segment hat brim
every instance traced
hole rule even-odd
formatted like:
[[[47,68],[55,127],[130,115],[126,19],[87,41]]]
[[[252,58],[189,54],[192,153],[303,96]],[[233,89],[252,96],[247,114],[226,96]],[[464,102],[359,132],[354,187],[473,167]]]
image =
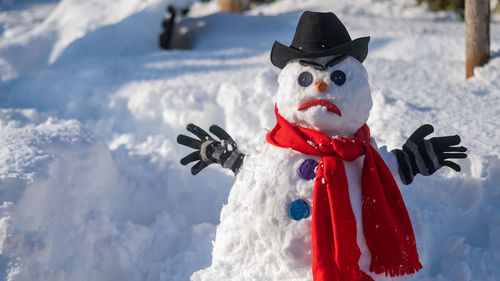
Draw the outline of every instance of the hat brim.
[[[362,37],[320,52],[310,53],[291,47],[284,45],[277,41],[274,42],[270,55],[272,64],[277,67],[283,69],[288,61],[301,58],[315,58],[333,55],[349,55],[357,59],[361,64],[365,59],[368,52],[368,44],[370,40],[370,37]]]

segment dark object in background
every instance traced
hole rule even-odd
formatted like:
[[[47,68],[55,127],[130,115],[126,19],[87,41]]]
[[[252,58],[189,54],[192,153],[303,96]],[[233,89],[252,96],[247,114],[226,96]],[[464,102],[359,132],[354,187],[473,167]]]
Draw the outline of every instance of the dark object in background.
[[[176,13],[175,8],[171,5],[170,4],[167,8],[167,14],[166,18],[162,23],[163,28],[163,32],[160,36],[159,41],[160,47],[164,49],[171,49],[171,40],[173,29],[173,27],[175,23],[175,19]]]
[[[166,19],[162,23],[163,28],[163,32],[159,38],[159,43],[160,47],[164,49],[169,50],[176,46],[172,43],[174,37],[176,21],[179,12],[182,17],[186,16],[189,11],[189,8],[184,8],[179,11],[172,5],[168,5],[166,12]]]

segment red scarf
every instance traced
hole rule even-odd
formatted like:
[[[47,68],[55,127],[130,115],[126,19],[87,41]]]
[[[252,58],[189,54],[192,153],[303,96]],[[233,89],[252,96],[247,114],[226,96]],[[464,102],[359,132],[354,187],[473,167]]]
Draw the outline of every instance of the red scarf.
[[[331,138],[315,130],[292,125],[281,116],[275,108],[277,123],[273,130],[268,133],[267,140],[270,144],[280,147],[293,149],[304,154],[321,156],[317,171],[314,187],[312,218],[313,276],[315,281],[372,281],[374,280],[359,268],[360,251],[356,239],[356,220],[351,207],[344,161],[352,161],[365,154],[362,171],[362,211],[363,229],[368,247],[371,253],[370,271],[378,274],[383,273],[392,276],[397,276],[414,273],[422,268],[418,257],[413,230],[409,216],[398,187],[390,171],[377,151],[371,146],[369,129],[366,124],[358,130],[354,138],[337,137]]]

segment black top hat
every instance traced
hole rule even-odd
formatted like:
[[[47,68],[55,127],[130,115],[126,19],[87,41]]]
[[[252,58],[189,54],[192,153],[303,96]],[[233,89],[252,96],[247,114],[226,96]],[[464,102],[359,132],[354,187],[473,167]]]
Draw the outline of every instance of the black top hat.
[[[289,47],[275,41],[271,51],[271,62],[280,69],[284,68],[286,64],[289,60],[301,58],[314,58],[335,55],[349,55],[357,59],[358,61],[363,62],[367,55],[368,51],[368,43],[371,37],[364,37],[352,40],[345,27],[335,14],[330,12],[324,13],[306,11],[300,17],[292,43]]]

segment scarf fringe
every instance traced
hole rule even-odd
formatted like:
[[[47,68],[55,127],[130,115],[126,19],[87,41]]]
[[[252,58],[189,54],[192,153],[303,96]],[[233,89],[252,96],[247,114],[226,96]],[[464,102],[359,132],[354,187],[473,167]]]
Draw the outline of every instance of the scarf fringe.
[[[382,264],[380,260],[372,259],[370,266],[370,272],[373,272],[377,274],[385,273],[385,276],[393,277],[406,275],[413,274],[423,268],[423,267],[417,258],[417,262],[413,264],[408,264],[404,265],[399,263],[391,266],[387,266],[387,264]]]

